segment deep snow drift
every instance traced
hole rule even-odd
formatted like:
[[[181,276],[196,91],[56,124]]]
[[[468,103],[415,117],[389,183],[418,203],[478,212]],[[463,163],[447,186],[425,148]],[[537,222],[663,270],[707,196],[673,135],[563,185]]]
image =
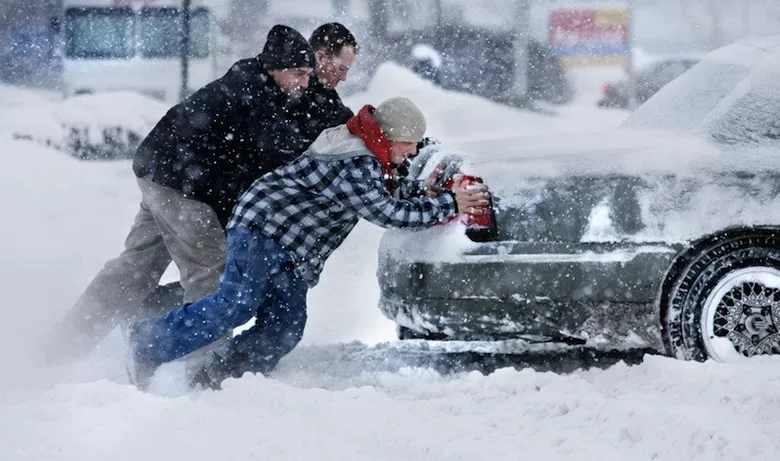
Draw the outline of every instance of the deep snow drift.
[[[473,460],[477,459],[624,460],[771,460],[779,450],[780,368],[776,359],[761,358],[737,365],[699,364],[649,356],[640,366],[615,365],[607,370],[581,371],[566,375],[506,369],[487,376],[475,373],[441,375],[429,369],[400,368],[393,353],[393,326],[377,309],[376,250],[382,230],[361,224],[326,265],[321,284],[309,293],[309,321],[303,345],[284,360],[272,380],[255,375],[227,381],[222,392],[183,391],[175,380],[160,383],[157,394],[144,394],[127,384],[123,371],[123,348],[119,334],[113,335],[91,359],[70,367],[48,369],[37,365],[36,340],[67,309],[102,264],[119,251],[140,199],[128,161],[107,163],[81,162],[33,142],[16,140],[0,127],[0,154],[5,167],[0,173],[0,192],[5,199],[6,221],[0,232],[4,245],[3,320],[0,324],[0,359],[4,368],[0,386],[0,460],[136,461],[140,459],[190,460],[194,459]],[[562,109],[559,116],[537,115],[502,107],[468,96],[443,92],[389,64],[382,68],[367,93],[349,99],[352,108],[396,94],[409,96],[419,104],[430,120],[431,135],[462,141],[481,138],[611,128],[625,118],[624,112],[599,110],[588,100]],[[2,107],[11,115],[20,107]],[[41,112],[41,121],[54,112]]]

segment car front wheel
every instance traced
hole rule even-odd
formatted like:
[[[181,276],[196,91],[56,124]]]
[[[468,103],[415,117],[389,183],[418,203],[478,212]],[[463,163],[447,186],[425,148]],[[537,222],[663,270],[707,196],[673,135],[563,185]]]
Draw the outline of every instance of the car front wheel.
[[[666,313],[663,319],[664,341],[668,352],[679,359],[703,361],[710,358],[721,362],[730,362],[757,355],[780,354],[780,245],[780,239],[772,235],[737,237],[711,247],[697,258],[693,259],[681,273],[668,299]]]
[[[410,328],[400,325],[396,325],[396,334],[399,340],[443,340],[447,339],[447,335],[442,333],[424,332],[420,332]]]

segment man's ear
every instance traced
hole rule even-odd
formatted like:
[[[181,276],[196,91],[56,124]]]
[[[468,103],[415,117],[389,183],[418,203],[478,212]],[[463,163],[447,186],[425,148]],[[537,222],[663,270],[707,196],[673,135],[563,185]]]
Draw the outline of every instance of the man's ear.
[[[315,57],[316,63],[318,67],[322,65],[323,64],[321,64],[323,60],[327,59],[328,56],[325,50],[318,50],[316,51],[315,52]]]

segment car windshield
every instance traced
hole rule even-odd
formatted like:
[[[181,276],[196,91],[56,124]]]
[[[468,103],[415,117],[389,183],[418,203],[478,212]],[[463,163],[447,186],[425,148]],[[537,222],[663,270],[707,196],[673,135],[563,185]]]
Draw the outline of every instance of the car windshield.
[[[180,40],[179,33],[182,24],[179,11],[175,8],[147,7],[141,10],[139,29],[140,54],[144,57],[153,58],[171,58],[180,56]],[[191,12],[190,57],[206,58],[209,54],[210,42],[210,17],[208,9],[200,8]]]
[[[780,104],[780,63],[774,49],[746,44],[735,44],[716,51],[705,57],[702,61],[665,87],[643,105],[622,124],[623,128],[667,130],[698,133],[721,142],[732,143],[750,141],[775,141],[779,138]]]
[[[66,11],[67,25],[65,36],[65,53],[68,58],[99,59],[125,59],[134,57],[134,14],[130,8],[73,8]]]
[[[662,85],[668,83],[681,75],[690,67],[686,61],[676,60],[669,60],[658,64],[653,69],[651,73],[652,79],[656,82]]]

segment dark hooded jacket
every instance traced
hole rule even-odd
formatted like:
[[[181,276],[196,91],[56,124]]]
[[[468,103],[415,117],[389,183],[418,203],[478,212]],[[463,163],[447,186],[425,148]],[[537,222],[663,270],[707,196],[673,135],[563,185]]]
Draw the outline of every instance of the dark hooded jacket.
[[[179,191],[187,197],[207,204],[214,209],[224,228],[238,197],[259,176],[289,162],[305,151],[324,129],[345,123],[352,114],[343,104],[335,91],[325,89],[313,74],[309,87],[298,104],[292,104],[266,72],[260,56],[236,62],[224,76],[200,89],[186,100],[170,109],[139,146],[133,165],[136,176]]]

